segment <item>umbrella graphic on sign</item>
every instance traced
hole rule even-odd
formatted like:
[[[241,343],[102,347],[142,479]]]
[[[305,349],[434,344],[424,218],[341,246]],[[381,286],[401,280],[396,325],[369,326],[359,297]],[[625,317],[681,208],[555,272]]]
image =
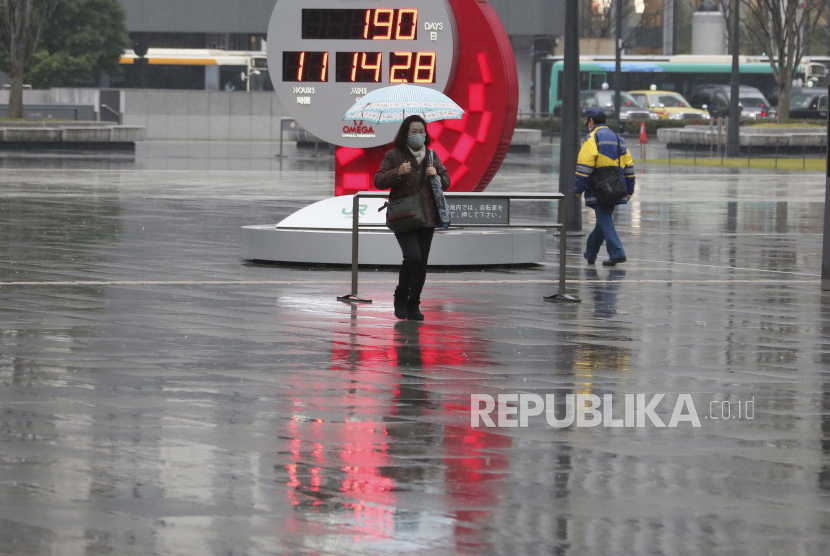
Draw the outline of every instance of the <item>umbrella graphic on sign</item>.
[[[365,95],[346,112],[344,120],[361,120],[378,123],[402,122],[407,116],[420,115],[427,122],[451,119],[462,119],[465,111],[451,99],[442,93],[428,88],[404,84],[376,89]]]

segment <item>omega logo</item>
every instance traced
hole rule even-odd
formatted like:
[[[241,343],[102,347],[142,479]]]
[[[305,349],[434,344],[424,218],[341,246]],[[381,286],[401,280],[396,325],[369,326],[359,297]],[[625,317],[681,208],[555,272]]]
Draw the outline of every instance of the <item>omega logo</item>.
[[[354,126],[343,126],[343,133],[360,133],[365,134],[370,133],[374,133],[373,127],[368,127],[363,125],[363,121],[361,120],[359,121],[353,121]]]

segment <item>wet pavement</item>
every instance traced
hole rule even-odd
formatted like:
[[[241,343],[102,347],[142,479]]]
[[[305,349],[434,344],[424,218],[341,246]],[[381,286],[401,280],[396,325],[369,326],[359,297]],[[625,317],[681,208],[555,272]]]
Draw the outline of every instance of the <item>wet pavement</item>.
[[[571,292],[584,299],[578,306],[543,303],[541,297],[554,293],[558,240],[550,238],[547,264],[530,268],[430,273],[425,294],[426,323],[396,322],[390,309],[396,273],[383,269],[361,272],[361,293],[376,301],[354,308],[334,300],[349,290],[348,270],[248,264],[240,259],[240,226],[274,222],[333,191],[332,158],[290,151],[287,160],[274,159],[279,145],[146,143],[133,155],[0,157],[0,554],[385,555],[389,554],[622,555],[824,555],[830,553],[830,302],[819,285],[824,179],[820,174],[657,166],[639,171],[636,197],[615,216],[629,262],[614,269],[586,266],[577,241],[570,241],[568,274]],[[678,395],[689,394],[700,417],[700,427],[551,427],[539,416],[525,427],[472,428],[470,395],[520,394],[613,394],[667,394],[657,413],[667,423]],[[532,155],[511,155],[488,191],[554,191],[557,183],[554,147],[543,146]],[[528,216],[552,214],[552,206],[534,207]],[[592,213],[583,212],[585,232],[593,227]]]

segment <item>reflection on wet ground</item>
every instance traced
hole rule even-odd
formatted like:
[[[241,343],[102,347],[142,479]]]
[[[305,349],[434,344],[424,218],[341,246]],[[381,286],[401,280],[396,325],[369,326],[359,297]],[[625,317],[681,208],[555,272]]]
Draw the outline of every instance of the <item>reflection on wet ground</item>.
[[[630,262],[614,269],[585,266],[578,241],[570,244],[568,279],[581,305],[546,305],[540,298],[554,292],[558,241],[551,238],[548,264],[533,268],[431,273],[427,285],[424,324],[394,321],[391,310],[394,271],[363,271],[360,292],[376,300],[371,306],[349,307],[334,300],[349,288],[347,270],[247,265],[238,258],[241,225],[274,222],[332,191],[331,159],[292,151],[280,170],[276,146],[225,144],[141,144],[134,159],[63,156],[0,158],[0,554],[461,554],[782,555],[830,553],[830,301],[819,292],[824,179],[817,174],[646,168],[633,202],[615,215]],[[471,428],[471,394],[596,394],[691,395],[702,418],[701,428],[551,428],[542,419],[525,428]],[[509,155],[491,190],[556,190],[555,148],[545,146],[532,155]],[[718,411],[755,399],[755,419],[707,419],[713,400]],[[536,206],[527,215],[550,216],[552,208]],[[585,232],[593,226],[592,213],[583,212]],[[667,421],[674,403],[657,411]]]

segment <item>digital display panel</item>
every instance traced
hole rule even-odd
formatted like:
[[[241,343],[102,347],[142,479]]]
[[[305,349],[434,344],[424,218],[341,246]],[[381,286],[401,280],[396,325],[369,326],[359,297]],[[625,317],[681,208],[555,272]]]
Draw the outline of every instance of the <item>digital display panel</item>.
[[[393,52],[389,53],[390,65],[389,80],[390,84],[402,83],[414,83],[418,84],[431,83],[435,83],[436,79],[436,62],[437,56],[435,52]]]
[[[283,51],[282,78],[284,82],[324,82],[328,81],[328,66],[329,52],[291,51]]]
[[[323,140],[342,146],[362,148],[388,144],[400,124],[390,123],[344,122],[343,117],[352,106],[366,95],[381,88],[404,83],[445,92],[456,69],[456,25],[448,0],[277,0],[269,26],[267,58],[274,89],[283,107],[307,130]]]
[[[387,9],[302,9],[302,39],[333,40],[417,40],[418,9]]]
[[[382,75],[383,54],[379,52],[336,52],[336,82],[364,83],[380,83]]]

